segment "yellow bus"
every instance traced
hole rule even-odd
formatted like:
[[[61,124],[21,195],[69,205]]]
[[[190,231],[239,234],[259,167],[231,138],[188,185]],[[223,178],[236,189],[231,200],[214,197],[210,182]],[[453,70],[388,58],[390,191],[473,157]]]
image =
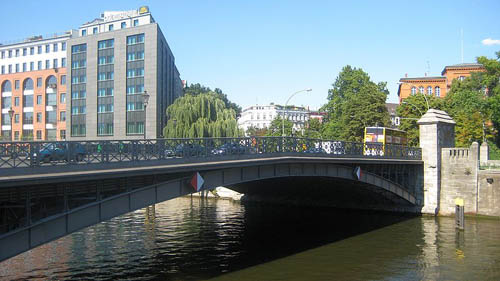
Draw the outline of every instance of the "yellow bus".
[[[407,133],[404,131],[390,128],[382,127],[365,127],[364,134],[364,155],[384,155],[385,147],[386,144],[395,145],[400,145],[405,146],[407,143]]]

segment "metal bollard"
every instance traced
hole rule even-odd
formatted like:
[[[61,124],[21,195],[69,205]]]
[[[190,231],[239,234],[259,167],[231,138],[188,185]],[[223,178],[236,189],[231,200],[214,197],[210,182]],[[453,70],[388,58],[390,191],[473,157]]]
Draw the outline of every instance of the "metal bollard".
[[[456,198],[455,201],[455,206],[456,204],[455,211],[455,216],[456,228],[461,229],[459,230],[464,230],[464,199],[462,198]]]

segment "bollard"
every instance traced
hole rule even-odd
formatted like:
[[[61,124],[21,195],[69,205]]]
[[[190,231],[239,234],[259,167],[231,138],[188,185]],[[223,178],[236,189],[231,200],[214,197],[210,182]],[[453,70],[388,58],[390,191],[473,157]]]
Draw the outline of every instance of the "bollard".
[[[455,211],[455,216],[456,228],[461,229],[459,230],[464,230],[464,199],[462,198],[456,198],[455,201],[455,206],[456,204]]]

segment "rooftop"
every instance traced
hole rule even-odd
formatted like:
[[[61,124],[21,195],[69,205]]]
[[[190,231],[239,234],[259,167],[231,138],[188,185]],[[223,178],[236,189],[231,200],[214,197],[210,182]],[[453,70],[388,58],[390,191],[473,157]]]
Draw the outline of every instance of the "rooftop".
[[[401,77],[400,82],[411,81],[424,80],[428,81],[429,80],[442,80],[447,78],[444,76],[427,76],[425,77],[420,77],[402,78]]]
[[[462,64],[458,64],[446,66],[445,67],[441,73],[443,76],[447,69],[461,69],[465,68],[474,69],[481,69],[485,67],[481,64],[477,63],[460,63]]]

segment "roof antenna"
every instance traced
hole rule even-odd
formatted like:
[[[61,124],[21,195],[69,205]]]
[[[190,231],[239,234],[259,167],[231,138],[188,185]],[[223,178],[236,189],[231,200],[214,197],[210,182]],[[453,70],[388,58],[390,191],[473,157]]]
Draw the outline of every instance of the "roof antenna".
[[[426,76],[430,75],[430,63],[429,58],[426,62],[427,64],[426,69],[427,67],[426,71],[427,70]]]
[[[463,65],[464,61],[464,55],[463,40],[463,28],[461,28],[461,62]]]

